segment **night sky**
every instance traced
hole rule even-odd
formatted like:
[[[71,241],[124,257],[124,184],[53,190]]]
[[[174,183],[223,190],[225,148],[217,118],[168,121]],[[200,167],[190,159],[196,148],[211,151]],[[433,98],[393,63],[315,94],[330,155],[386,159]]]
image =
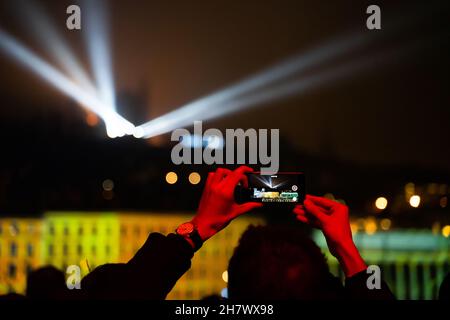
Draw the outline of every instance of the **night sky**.
[[[311,153],[332,155],[339,158],[364,164],[390,164],[413,165],[450,170],[449,48],[448,9],[438,2],[388,1],[188,1],[122,1],[109,1],[114,73],[117,91],[133,91],[143,89],[148,92],[148,118],[143,118],[142,123],[186,103],[222,88],[293,55],[301,53],[334,37],[352,31],[377,32],[376,38],[381,39],[389,33],[388,21],[394,22],[410,16],[418,19],[397,39],[384,41],[381,49],[414,40],[419,49],[407,53],[400,58],[300,95],[208,122],[206,126],[222,128],[277,128],[300,150]],[[0,52],[0,95],[9,105],[2,104],[0,115],[2,122],[12,121],[12,113],[30,117],[41,108],[56,106],[67,99]],[[77,1],[41,1],[81,60],[87,62],[81,32],[65,30],[65,7]],[[40,53],[44,52],[30,37],[26,29],[26,20],[13,10],[14,1],[1,0],[0,26],[13,34]],[[382,23],[387,25],[380,31],[368,31],[365,26],[366,8],[371,3],[380,4],[382,12]],[[27,106],[18,110],[12,105],[16,101],[25,102]]]

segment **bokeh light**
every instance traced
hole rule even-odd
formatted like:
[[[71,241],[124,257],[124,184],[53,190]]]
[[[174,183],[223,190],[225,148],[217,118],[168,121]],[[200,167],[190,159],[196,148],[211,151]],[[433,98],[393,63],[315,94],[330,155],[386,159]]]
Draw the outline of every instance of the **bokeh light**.
[[[388,202],[388,200],[384,197],[378,197],[375,202],[375,205],[377,209],[382,210],[386,209]]]
[[[178,178],[177,174],[174,172],[169,172],[167,173],[165,178],[167,183],[170,184],[175,184],[177,182]]]
[[[188,178],[190,183],[194,185],[199,184],[201,180],[201,176],[197,172],[194,172],[190,173],[190,174]]]
[[[409,202],[410,205],[415,208],[419,207],[421,200],[420,196],[418,195],[414,195],[410,197]]]

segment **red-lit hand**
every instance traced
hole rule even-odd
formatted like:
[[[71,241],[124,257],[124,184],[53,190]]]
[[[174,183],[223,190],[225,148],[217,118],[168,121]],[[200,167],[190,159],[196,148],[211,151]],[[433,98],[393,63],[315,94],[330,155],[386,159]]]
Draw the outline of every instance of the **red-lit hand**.
[[[366,269],[367,267],[364,261],[361,257],[353,241],[349,220],[348,207],[340,203],[324,198],[307,195],[303,206],[296,206],[293,212],[297,215],[297,219],[312,226],[321,230],[325,236],[329,250],[340,262],[347,277],[351,276]]]
[[[202,195],[197,213],[192,221],[197,227],[199,234],[203,240],[207,240],[215,234],[224,228],[235,218],[255,208],[262,207],[261,203],[250,202],[242,204],[235,203],[234,198],[234,191],[239,182],[245,187],[249,186],[245,172],[251,172],[254,170],[246,166],[242,166],[233,171],[222,168],[217,169],[215,173],[209,173],[204,190]]]

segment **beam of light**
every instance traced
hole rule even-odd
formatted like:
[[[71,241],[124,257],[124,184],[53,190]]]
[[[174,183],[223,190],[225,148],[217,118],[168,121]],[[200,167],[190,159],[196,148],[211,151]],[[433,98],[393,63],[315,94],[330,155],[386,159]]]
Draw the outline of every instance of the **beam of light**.
[[[159,117],[142,126],[136,128],[134,136],[146,138],[166,133],[176,128],[187,126],[191,125],[194,120],[208,120],[233,113],[248,108],[287,98],[291,96],[298,95],[310,90],[353,74],[372,66],[375,66],[406,52],[397,48],[394,50],[383,52],[350,61],[311,75],[292,81],[288,81],[254,93],[228,100],[213,106],[199,114],[195,112],[181,115],[179,119],[170,118],[170,119],[165,118],[160,121]]]
[[[202,116],[201,120],[207,120],[228,114],[248,108],[287,98],[295,95],[299,95],[305,92],[339,79],[352,75],[365,69],[370,67],[377,66],[388,59],[393,58],[403,53],[403,51],[393,50],[388,52],[384,52],[357,59],[309,76],[294,81],[283,83],[266,90],[245,96],[241,98],[229,101],[217,108],[211,108],[210,112]],[[192,122],[182,124],[187,125]]]
[[[239,97],[257,90],[261,90],[272,85],[277,82],[282,81],[297,74],[327,61],[337,58],[366,43],[368,39],[362,34],[354,34],[350,36],[337,38],[331,41],[327,44],[314,49],[304,54],[298,55],[239,82],[218,92],[192,102],[175,110],[148,122],[136,128],[135,136],[139,138],[146,138],[169,132],[176,128],[184,126],[192,122],[192,119],[203,119],[203,116],[211,112],[230,101],[233,101]]]
[[[108,136],[113,137],[122,136],[126,134],[132,134],[135,126],[122,117],[95,96],[84,90],[60,72],[18,42],[11,36],[0,29],[0,49],[4,50],[8,55],[46,81],[57,89],[75,100],[101,117],[105,122],[107,129]]]
[[[73,80],[84,89],[93,94],[98,94],[94,84],[79,61],[72,52],[66,42],[58,31],[56,26],[52,23],[48,16],[42,7],[32,0],[20,0],[14,3],[14,7],[23,19],[23,13],[25,16],[27,31],[30,29],[34,36],[47,50],[52,57]]]
[[[270,176],[262,175],[253,175],[253,178],[260,182],[262,184],[269,188],[272,188],[272,181]]]
[[[108,9],[104,0],[82,0],[83,14],[83,27],[82,29],[88,49],[91,67],[92,68],[99,93],[103,101],[107,104],[111,106],[116,110],[116,102],[114,86],[114,81],[112,73],[112,67],[108,21]]]

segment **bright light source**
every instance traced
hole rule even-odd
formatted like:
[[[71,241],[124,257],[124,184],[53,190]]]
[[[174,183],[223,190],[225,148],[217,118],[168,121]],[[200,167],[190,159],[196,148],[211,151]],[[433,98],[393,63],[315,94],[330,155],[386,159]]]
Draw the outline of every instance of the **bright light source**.
[[[98,115],[104,120],[106,125],[108,136],[113,137],[122,136],[126,134],[133,134],[135,129],[134,125],[119,115],[109,106],[104,103],[95,96],[86,91],[69,79],[64,75],[18,42],[4,31],[0,30],[0,49],[3,49],[9,56],[17,61],[24,66],[29,68],[34,73],[57,89],[75,100],[79,103]]]
[[[442,229],[442,235],[447,238],[450,236],[450,225],[445,225]]]
[[[410,197],[409,202],[410,205],[415,208],[419,207],[421,200],[420,196],[418,195],[414,195]]]
[[[227,270],[222,273],[222,278],[224,282],[228,283],[228,272]]]
[[[192,172],[192,174],[191,172],[188,178],[190,183],[194,185],[198,184],[201,180],[201,176],[196,172]]]
[[[169,172],[167,173],[165,178],[167,183],[170,184],[175,184],[177,182],[178,178],[177,174],[174,172]]]
[[[380,210],[382,210],[386,209],[388,202],[388,200],[384,197],[380,197],[376,199],[375,204],[376,208]]]

